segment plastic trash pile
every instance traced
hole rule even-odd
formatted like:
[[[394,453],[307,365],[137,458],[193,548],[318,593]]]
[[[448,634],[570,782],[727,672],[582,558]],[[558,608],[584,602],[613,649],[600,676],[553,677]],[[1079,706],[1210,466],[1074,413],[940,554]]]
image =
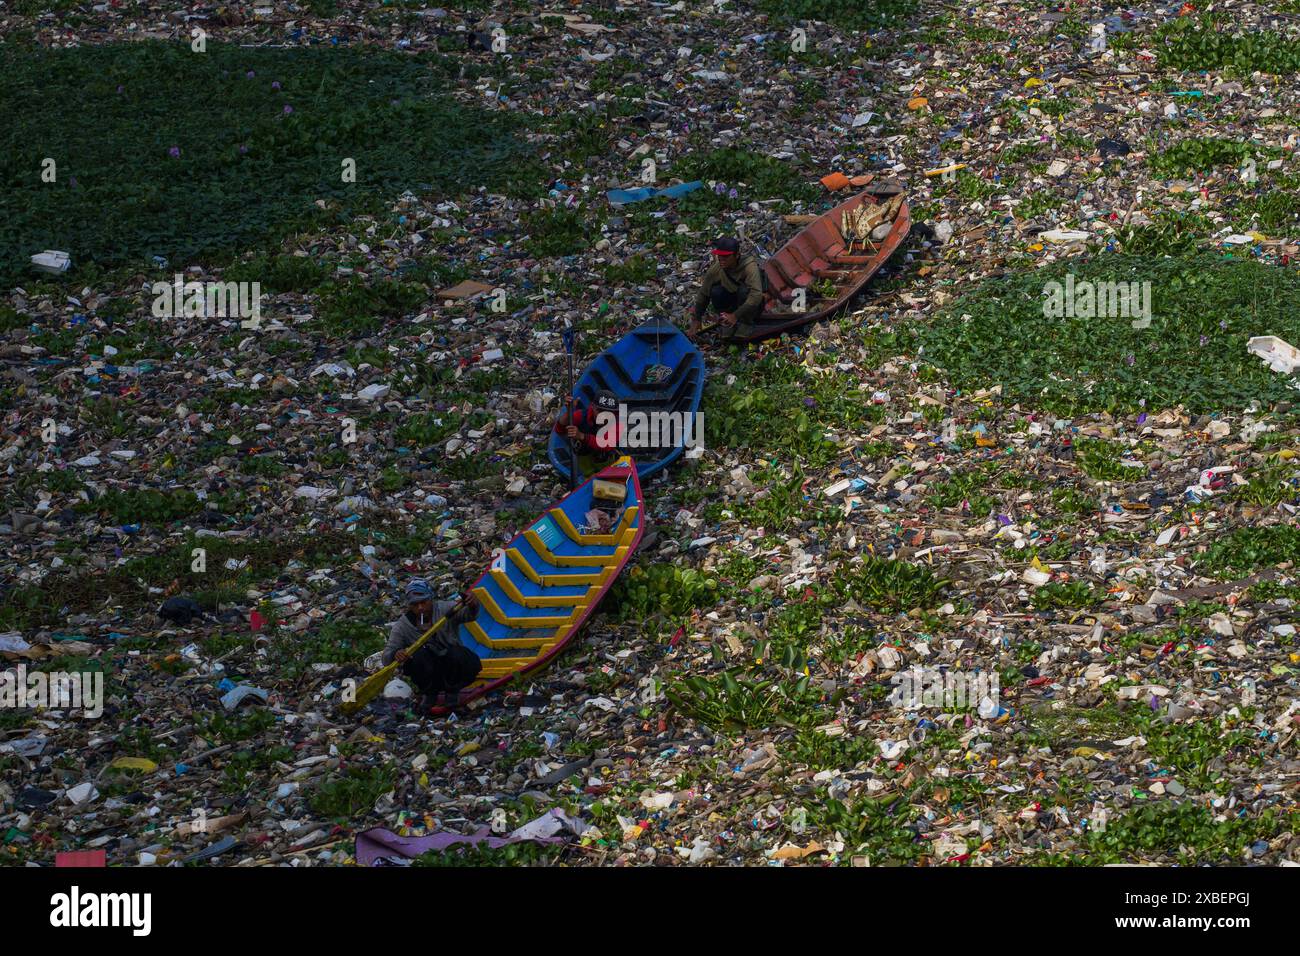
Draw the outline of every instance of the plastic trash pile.
[[[182,316],[149,330],[142,274],[115,286],[40,275],[2,298],[0,438],[2,599],[0,713],[0,860],[50,866],[57,851],[103,850],[110,865],[405,865],[460,851],[485,862],[590,865],[1007,865],[1050,862],[1300,863],[1297,811],[1298,422],[1288,409],[1050,414],[986,388],[955,389],[898,336],[991,275],[1103,250],[1130,228],[1204,220],[1194,245],[1289,267],[1300,226],[1266,207],[1219,203],[1237,164],[1178,170],[1147,161],[1174,140],[1253,141],[1262,161],[1294,176],[1296,92],[1275,75],[1171,69],[1150,33],[1189,16],[1168,2],[1051,12],[1034,3],[976,3],[959,13],[923,9],[873,34],[807,22],[809,53],[789,54],[790,24],[736,5],[588,5],[498,13],[431,8],[389,17],[383,4],[340,1],[330,19],[97,6],[76,25],[0,12],[0,31],[21,24],[39,44],[101,43],[145,32],[175,38],[220,15],[226,43],[373,43],[416,52],[444,48],[466,65],[455,95],[530,119],[548,181],[538,195],[393,196],[390,209],[289,240],[282,255],[325,265],[329,280],[404,281],[430,260],[447,267],[389,315],[339,331],[328,291],[268,295],[261,329]],[[400,680],[354,721],[337,713],[347,687],[373,671],[408,575],[426,575],[449,598],[563,491],[544,450],[564,389],[563,321],[575,323],[584,357],[652,316],[683,322],[715,235],[735,230],[769,252],[792,233],[782,219],[825,209],[827,174],[893,176],[908,186],[915,238],[845,317],[798,337],[710,355],[704,454],[647,486],[652,522],[627,577],[567,653],[541,674],[450,718],[421,719]],[[102,709],[18,706],[16,680],[57,673],[103,681]],[[1261,4],[1241,4],[1237,23],[1285,31]],[[562,123],[584,124],[602,147],[576,152]],[[509,82],[493,80],[495,29],[505,34]],[[189,280],[220,280],[221,270],[177,264]],[[1282,341],[1257,350],[1283,376]]]

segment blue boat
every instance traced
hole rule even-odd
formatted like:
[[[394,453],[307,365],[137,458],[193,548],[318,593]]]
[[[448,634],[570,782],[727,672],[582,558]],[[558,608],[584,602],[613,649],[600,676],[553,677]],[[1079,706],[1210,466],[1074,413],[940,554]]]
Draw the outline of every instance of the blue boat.
[[[459,627],[459,639],[483,660],[478,679],[460,693],[460,706],[548,663],[568,644],[606,595],[639,544],[645,524],[642,494],[633,460],[623,456],[554,505],[501,549],[471,589],[479,602],[476,617]]]
[[[574,385],[574,396],[587,408],[601,389],[614,393],[632,421],[625,434],[625,443],[637,445],[626,450],[635,457],[639,476],[643,480],[675,462],[683,454],[684,446],[680,441],[667,441],[657,426],[662,422],[688,423],[692,429],[703,427],[698,416],[705,378],[704,358],[694,344],[670,321],[647,323],[630,332],[597,356]],[[551,463],[566,480],[570,478],[572,457],[566,438],[551,432],[548,448]],[[653,432],[655,444],[650,446],[638,441],[635,412],[651,425],[641,433]],[[650,418],[655,413],[672,413],[673,418]],[[696,441],[704,436],[692,431]]]

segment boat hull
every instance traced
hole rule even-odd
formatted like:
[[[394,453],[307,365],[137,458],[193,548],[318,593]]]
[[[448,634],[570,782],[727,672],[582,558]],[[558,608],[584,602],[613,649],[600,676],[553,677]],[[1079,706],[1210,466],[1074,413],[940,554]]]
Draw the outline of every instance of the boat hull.
[[[479,604],[475,619],[459,626],[460,641],[482,659],[480,677],[461,692],[458,704],[463,705],[547,664],[564,649],[595,611],[639,545],[646,520],[639,478],[633,460],[625,456],[601,471],[557,503],[502,548],[471,588]],[[596,503],[594,496],[597,479],[624,488],[624,499],[606,533],[583,532],[587,513]]]
[[[693,417],[700,410],[705,374],[703,357],[696,346],[670,322],[649,322],[628,333],[595,358],[574,385],[574,395],[586,407],[591,407],[597,391],[608,390],[631,412],[666,413]],[[644,479],[673,464],[684,453],[683,445],[665,442],[659,447],[636,447],[634,451],[640,478]],[[566,438],[551,432],[547,453],[553,466],[567,481],[571,473],[571,454]],[[661,382],[646,382],[646,371],[657,365],[671,369],[671,373]]]
[[[768,298],[763,312],[755,322],[738,325],[732,338],[743,341],[753,341],[790,331],[834,315],[856,297],[905,240],[911,228],[910,212],[905,199],[901,202],[887,236],[878,243],[865,244],[855,240],[854,250],[864,246],[862,254],[847,252],[849,244],[841,233],[842,216],[865,204],[883,204],[903,192],[901,186],[878,184],[840,204],[808,225],[777,251],[763,266],[768,284]],[[803,289],[810,300],[813,296],[812,283],[828,279],[835,283],[835,295],[819,303],[810,301],[802,313],[791,310],[796,290]]]

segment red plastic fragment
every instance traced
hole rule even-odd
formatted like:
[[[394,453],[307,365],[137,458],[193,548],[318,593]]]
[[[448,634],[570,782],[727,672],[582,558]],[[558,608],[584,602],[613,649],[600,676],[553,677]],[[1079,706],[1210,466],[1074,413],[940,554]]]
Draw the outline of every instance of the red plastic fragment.
[[[55,859],[55,867],[80,868],[103,868],[107,867],[105,850],[71,851],[64,851],[56,852]]]

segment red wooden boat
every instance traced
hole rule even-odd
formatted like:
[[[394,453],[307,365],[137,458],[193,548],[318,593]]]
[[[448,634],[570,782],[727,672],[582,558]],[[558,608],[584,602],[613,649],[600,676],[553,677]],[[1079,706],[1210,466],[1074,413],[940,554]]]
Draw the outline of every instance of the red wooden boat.
[[[763,266],[768,285],[766,306],[757,321],[736,326],[733,340],[752,341],[785,332],[833,315],[858,294],[907,237],[911,227],[910,213],[900,184],[881,183],[873,185],[812,221],[780,249]],[[889,221],[891,229],[883,239],[875,243],[867,237],[872,228]],[[795,310],[799,304],[798,290],[803,290],[803,311]]]

